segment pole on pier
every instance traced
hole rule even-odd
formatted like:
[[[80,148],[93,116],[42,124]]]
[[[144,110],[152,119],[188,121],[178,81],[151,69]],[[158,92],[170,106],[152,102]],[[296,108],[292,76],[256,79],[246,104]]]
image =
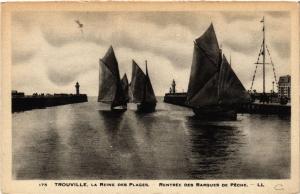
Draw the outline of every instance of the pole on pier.
[[[263,24],[263,47],[262,51],[263,59],[263,94],[265,94],[265,49],[266,51],[265,47],[266,49],[265,44],[265,25],[264,16],[263,19],[261,21]]]

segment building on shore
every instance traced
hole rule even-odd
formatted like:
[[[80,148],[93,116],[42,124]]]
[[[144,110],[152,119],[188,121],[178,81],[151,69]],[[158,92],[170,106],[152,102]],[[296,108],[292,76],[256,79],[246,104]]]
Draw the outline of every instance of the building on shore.
[[[279,78],[278,85],[278,97],[280,98],[285,97],[289,99],[290,99],[291,95],[291,76],[289,75],[284,75],[286,76],[282,76]]]
[[[16,90],[12,90],[11,94],[13,98],[14,97],[24,97],[25,95],[25,93],[23,92],[19,92]]]

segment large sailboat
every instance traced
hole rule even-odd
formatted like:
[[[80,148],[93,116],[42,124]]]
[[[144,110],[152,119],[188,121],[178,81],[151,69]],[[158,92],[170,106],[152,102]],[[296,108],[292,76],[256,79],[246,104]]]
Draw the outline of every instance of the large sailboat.
[[[110,47],[103,58],[99,60],[100,69],[99,78],[99,87],[98,102],[107,103],[105,104],[110,104],[110,106],[111,110],[118,111],[125,111],[127,108],[127,104],[126,95],[122,85],[122,83],[120,79],[118,63],[112,46],[110,46]]]
[[[140,112],[151,112],[155,111],[156,104],[157,102],[148,73],[147,64],[147,60],[146,63],[146,74],[144,73],[137,63],[133,60],[132,63],[132,77],[130,85],[130,90],[132,95],[131,100],[132,102],[137,103],[137,110]]]
[[[191,107],[192,107],[194,112],[198,117],[206,119],[216,119],[235,120],[237,115],[235,108],[240,104],[249,102],[250,97],[241,82],[236,75],[219,47],[213,25],[211,24],[204,34],[195,40],[193,58],[189,83],[188,88],[186,104]]]

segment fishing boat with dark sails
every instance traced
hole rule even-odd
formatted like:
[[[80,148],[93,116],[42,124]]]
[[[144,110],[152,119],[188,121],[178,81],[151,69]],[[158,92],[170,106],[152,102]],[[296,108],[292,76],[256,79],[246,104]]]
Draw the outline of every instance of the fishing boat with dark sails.
[[[188,88],[186,104],[192,108],[196,116],[200,118],[212,120],[236,120],[237,117],[236,108],[240,104],[249,102],[250,97],[241,82],[236,75],[219,47],[213,24],[211,24],[204,34],[195,40],[193,58],[189,83]]]
[[[156,105],[157,101],[152,86],[148,73],[147,64],[147,60],[146,63],[146,74],[144,73],[137,63],[133,60],[132,63],[132,77],[130,85],[130,90],[132,94],[132,102],[137,103],[137,111],[140,112],[146,112],[144,113],[150,112],[154,112],[155,110]]]
[[[108,49],[108,50],[103,58],[99,60],[100,69],[99,76],[99,87],[98,102],[107,103],[105,104],[110,104],[110,109],[113,111],[117,111],[122,112],[127,110],[127,101],[126,94],[124,90],[124,88],[126,88],[126,82],[127,78],[124,78],[124,81],[121,81],[119,73],[119,69],[117,60],[112,46]],[[128,82],[127,80],[127,84],[128,86]]]

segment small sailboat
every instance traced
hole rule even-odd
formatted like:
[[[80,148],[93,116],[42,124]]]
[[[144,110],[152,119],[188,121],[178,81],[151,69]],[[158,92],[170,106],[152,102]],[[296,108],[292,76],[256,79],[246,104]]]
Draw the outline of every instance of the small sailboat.
[[[240,104],[249,102],[250,97],[241,82],[236,75],[219,47],[213,25],[211,24],[204,34],[195,40],[193,58],[189,83],[188,88],[186,104],[192,108],[196,116],[200,118],[207,119],[236,120],[237,114],[235,108]]]
[[[132,63],[132,77],[130,85],[131,97],[131,101],[135,103],[137,103],[137,111],[140,112],[151,112],[155,111],[156,104],[157,102],[148,73],[147,64],[147,60],[146,63],[146,74],[144,73],[137,63],[133,60]]]
[[[118,63],[112,46],[110,46],[110,47],[103,58],[99,60],[100,69],[99,78],[99,87],[98,102],[107,103],[105,104],[110,104],[111,111],[112,110],[119,111],[123,111],[127,110],[127,104],[126,95],[121,82],[119,72]]]

